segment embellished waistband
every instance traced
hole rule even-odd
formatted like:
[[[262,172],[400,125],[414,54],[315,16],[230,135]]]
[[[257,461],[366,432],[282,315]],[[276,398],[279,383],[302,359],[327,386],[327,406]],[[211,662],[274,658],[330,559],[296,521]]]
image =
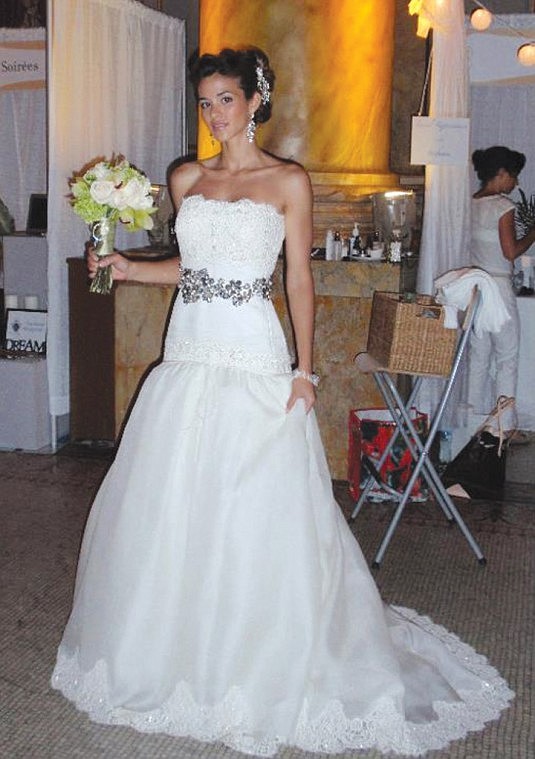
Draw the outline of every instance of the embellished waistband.
[[[251,282],[246,282],[232,279],[226,280],[222,278],[216,279],[210,277],[207,269],[196,270],[183,268],[179,287],[183,303],[192,303],[202,301],[210,302],[215,298],[219,298],[231,300],[233,305],[238,306],[248,302],[252,297],[256,296],[265,299],[271,298],[273,284],[271,278],[257,278]]]

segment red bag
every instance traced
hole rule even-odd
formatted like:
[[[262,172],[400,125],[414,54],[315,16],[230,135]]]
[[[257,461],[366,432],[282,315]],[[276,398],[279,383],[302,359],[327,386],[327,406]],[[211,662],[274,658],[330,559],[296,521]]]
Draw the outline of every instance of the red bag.
[[[355,500],[359,498],[361,490],[369,475],[362,463],[362,457],[365,456],[376,466],[394,431],[395,425],[388,409],[352,409],[349,414],[349,449],[348,476],[350,493]],[[414,461],[402,436],[398,435],[397,439],[389,453],[380,471],[381,478],[388,486],[402,493],[413,471]],[[423,443],[427,432],[427,415],[411,407],[410,415],[419,436]],[[425,501],[429,495],[419,476],[411,493],[411,501]],[[369,492],[370,500],[391,500],[391,496],[374,483]]]

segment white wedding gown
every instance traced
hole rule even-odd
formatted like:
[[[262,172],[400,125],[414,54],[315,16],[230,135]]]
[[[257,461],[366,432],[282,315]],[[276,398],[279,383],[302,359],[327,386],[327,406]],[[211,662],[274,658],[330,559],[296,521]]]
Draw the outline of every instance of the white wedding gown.
[[[271,276],[284,235],[284,219],[272,206],[245,200],[226,202],[193,195],[184,200],[176,221],[183,266],[193,271],[178,295],[168,331],[164,360],[147,378],[126,428],[117,456],[94,502],[81,549],[73,609],[60,646],[52,684],[96,721],[220,742],[246,753],[269,756],[285,743],[321,753],[368,747],[414,755],[438,748],[496,718],[514,694],[487,661],[453,635],[410,610],[384,606],[360,550],[335,501],[314,413],[306,415],[301,402],[288,414],[285,409],[291,385],[288,351],[271,301],[248,285]]]

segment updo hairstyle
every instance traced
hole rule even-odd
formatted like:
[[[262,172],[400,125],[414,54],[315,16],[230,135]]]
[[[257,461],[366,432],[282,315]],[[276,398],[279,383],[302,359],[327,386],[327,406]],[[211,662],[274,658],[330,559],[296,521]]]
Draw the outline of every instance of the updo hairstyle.
[[[503,146],[494,146],[487,149],[474,151],[472,155],[472,162],[478,178],[483,185],[493,179],[502,168],[514,177],[518,176],[525,164],[526,158],[524,154],[510,149]]]
[[[205,78],[215,74],[231,77],[237,79],[240,87],[243,91],[247,100],[251,99],[255,92],[259,93],[256,69],[260,65],[263,71],[263,75],[268,83],[270,92],[273,92],[275,80],[274,72],[270,67],[267,55],[261,49],[253,47],[241,50],[225,48],[216,55],[210,54],[204,54],[189,63],[190,80],[194,88],[196,97],[198,97],[198,90],[200,82]],[[271,98],[269,102],[260,104],[254,115],[255,123],[261,123],[267,122],[271,116],[272,105]]]

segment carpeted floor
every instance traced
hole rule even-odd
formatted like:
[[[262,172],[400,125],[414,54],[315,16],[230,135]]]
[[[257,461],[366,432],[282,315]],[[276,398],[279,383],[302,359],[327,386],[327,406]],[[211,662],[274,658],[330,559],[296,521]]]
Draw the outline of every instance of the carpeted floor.
[[[0,755],[6,759],[203,759],[242,757],[228,748],[158,735],[139,734],[127,728],[94,725],[48,685],[57,646],[69,610],[80,537],[92,496],[108,465],[109,456],[84,455],[66,451],[62,456],[0,453],[0,522],[1,528],[0,583]],[[411,505],[404,515],[376,578],[385,600],[417,609],[458,634],[488,657],[507,679],[518,696],[499,721],[440,752],[429,752],[430,759],[533,759],[535,755],[535,511],[532,498],[533,486],[513,486],[506,503],[465,503],[459,508],[488,558],[487,567],[480,567],[457,528],[448,528],[435,504]],[[352,527],[370,561],[387,525],[391,507],[385,504],[366,506]],[[335,483],[335,493],[346,515],[351,507],[344,483]],[[279,759],[304,759],[305,753],[290,748],[279,753]],[[377,752],[352,753],[343,756],[378,758]]]

